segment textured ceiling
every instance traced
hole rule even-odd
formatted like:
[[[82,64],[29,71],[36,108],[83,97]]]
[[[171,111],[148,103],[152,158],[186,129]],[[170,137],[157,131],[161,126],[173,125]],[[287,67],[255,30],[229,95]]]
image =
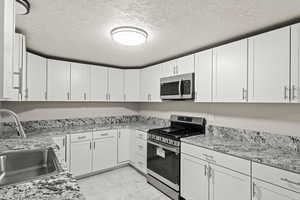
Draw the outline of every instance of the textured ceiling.
[[[42,52],[48,55],[92,62],[128,67],[141,66],[197,49],[205,46],[260,29],[264,27],[292,19],[300,16],[300,0],[295,0],[36,0],[30,0],[31,6],[30,15],[17,17],[17,28],[26,34],[28,48]],[[145,29],[149,34],[149,42],[141,46],[128,47],[117,44],[112,41],[110,35],[110,30],[115,26],[135,26]]]

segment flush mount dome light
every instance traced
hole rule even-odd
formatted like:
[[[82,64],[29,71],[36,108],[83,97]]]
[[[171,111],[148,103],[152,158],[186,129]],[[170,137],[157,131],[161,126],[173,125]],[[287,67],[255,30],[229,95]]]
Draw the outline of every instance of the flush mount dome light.
[[[146,42],[147,40],[148,35],[147,32],[139,28],[126,26],[122,26],[124,27],[119,27],[115,28],[111,31],[111,35],[113,40],[121,44],[129,46],[134,46],[142,44]]]
[[[26,0],[16,0],[15,11],[16,9],[16,14],[19,15],[25,15],[29,13],[30,11],[30,5],[28,1]]]

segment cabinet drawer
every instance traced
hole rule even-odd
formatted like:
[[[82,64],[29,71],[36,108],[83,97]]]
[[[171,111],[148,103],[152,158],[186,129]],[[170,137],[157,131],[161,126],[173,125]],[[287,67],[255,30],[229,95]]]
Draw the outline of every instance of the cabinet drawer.
[[[106,130],[102,131],[97,131],[93,132],[93,138],[95,139],[99,139],[112,137],[116,137],[117,135],[118,130]]]
[[[135,167],[142,172],[146,174],[147,168],[147,164],[146,157],[140,155],[136,155],[136,158]]]
[[[252,167],[252,174],[253,178],[254,178],[285,188],[300,193],[300,174],[298,174],[283,170],[265,165],[253,162]]]
[[[251,162],[247,160],[242,159],[232,156],[221,153],[204,148],[193,145],[188,144],[183,142],[182,144],[181,142],[181,151],[182,153],[190,155],[200,159],[204,160],[213,164],[228,168],[234,171],[235,171],[248,175],[250,175],[250,170]]]
[[[142,156],[145,156],[146,158],[147,148],[147,141],[139,139],[136,139],[135,150],[136,153]]]
[[[138,139],[147,140],[147,133],[145,132],[140,131],[136,130],[136,138]]]
[[[92,133],[90,132],[85,132],[87,133],[82,133],[72,134],[71,137],[71,142],[75,142],[84,141],[91,140],[92,138]]]

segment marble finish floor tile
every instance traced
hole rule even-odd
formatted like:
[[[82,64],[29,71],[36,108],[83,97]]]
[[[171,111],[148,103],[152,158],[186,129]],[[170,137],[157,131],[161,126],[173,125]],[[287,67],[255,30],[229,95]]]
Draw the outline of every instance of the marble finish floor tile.
[[[86,198],[86,200],[170,200],[169,198],[146,182],[146,178],[140,174],[134,169],[130,167],[126,167],[108,172],[102,174],[79,180],[80,189]]]

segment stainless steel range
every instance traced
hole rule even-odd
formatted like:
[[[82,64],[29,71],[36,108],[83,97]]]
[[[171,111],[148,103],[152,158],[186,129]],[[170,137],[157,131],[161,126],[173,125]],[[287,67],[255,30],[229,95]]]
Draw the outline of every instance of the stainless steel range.
[[[147,181],[152,185],[173,199],[179,199],[180,189],[180,139],[184,137],[188,137],[194,135],[205,134],[206,119],[202,118],[172,115],[171,118],[171,123],[170,127],[149,130],[148,134],[147,147]]]

